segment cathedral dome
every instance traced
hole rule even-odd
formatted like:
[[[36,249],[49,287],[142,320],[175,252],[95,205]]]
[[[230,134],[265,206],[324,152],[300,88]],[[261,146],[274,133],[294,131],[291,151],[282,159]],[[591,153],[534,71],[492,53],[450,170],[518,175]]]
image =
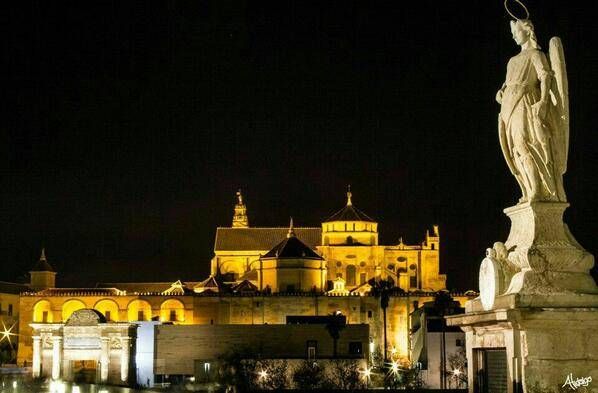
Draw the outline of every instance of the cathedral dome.
[[[347,202],[344,207],[322,222],[322,246],[335,245],[359,246],[366,245],[377,245],[378,241],[377,222],[366,214],[354,206],[352,202],[352,194],[349,188],[347,195]]]

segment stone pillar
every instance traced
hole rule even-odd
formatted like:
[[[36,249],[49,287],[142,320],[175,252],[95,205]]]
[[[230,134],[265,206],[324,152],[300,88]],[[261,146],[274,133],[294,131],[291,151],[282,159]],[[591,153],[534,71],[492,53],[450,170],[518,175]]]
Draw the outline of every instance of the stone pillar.
[[[61,374],[62,357],[63,347],[63,337],[59,336],[52,336],[53,349],[52,366],[52,379],[56,380],[60,378]]]
[[[41,336],[32,336],[33,342],[33,348],[32,371],[32,376],[35,378],[40,377],[41,371]]]
[[[121,382],[128,382],[129,367],[130,357],[130,347],[131,347],[130,343],[131,337],[121,337],[122,346],[121,353]]]
[[[100,366],[100,382],[105,383],[108,381],[109,363],[109,337],[101,337],[101,343]]]

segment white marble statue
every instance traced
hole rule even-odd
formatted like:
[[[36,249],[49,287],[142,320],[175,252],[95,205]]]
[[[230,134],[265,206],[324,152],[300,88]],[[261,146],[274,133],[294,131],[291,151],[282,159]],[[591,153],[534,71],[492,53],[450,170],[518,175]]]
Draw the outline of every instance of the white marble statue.
[[[521,202],[549,201],[558,202],[567,202],[562,179],[566,169],[569,133],[568,104],[568,90],[565,64],[561,40],[554,36],[549,43],[549,62],[537,43],[532,22],[526,18],[510,22],[514,41],[521,46],[521,52],[508,61],[506,81],[496,95],[496,99],[501,106],[499,117],[499,136],[501,147],[507,163],[522,190]]]

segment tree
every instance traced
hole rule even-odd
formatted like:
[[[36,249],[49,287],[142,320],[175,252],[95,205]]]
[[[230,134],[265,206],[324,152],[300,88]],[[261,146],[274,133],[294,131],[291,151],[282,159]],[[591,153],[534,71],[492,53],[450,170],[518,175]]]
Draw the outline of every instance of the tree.
[[[384,341],[383,345],[384,349],[383,351],[384,361],[386,364],[388,361],[388,354],[387,331],[387,309],[389,304],[390,294],[393,287],[393,283],[387,280],[378,279],[371,279],[369,282],[372,288],[373,295],[380,298],[380,306],[383,312],[383,329]]]
[[[322,388],[326,386],[326,382],[323,370],[315,361],[305,360],[293,371],[293,381],[297,389],[304,390],[309,390]]]
[[[346,324],[346,320],[344,316],[339,312],[335,312],[330,314],[328,318],[328,323],[326,324],[326,328],[328,332],[333,340],[333,358],[337,358],[337,350],[338,340],[340,337],[340,332],[345,328]]]
[[[285,360],[263,360],[256,362],[255,369],[258,387],[267,390],[284,390],[289,388],[288,369],[288,362]]]
[[[451,383],[457,388],[467,387],[468,378],[467,375],[467,362],[465,350],[462,346],[458,351],[448,356],[449,369],[446,371],[449,376]]]
[[[357,362],[350,360],[337,360],[331,363],[329,374],[329,384],[333,389],[346,390],[356,390],[364,387],[363,379]]]

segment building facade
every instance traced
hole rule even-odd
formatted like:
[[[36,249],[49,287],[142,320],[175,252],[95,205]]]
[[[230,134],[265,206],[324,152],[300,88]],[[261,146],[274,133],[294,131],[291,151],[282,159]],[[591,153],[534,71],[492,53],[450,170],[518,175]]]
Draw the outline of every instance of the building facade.
[[[56,288],[54,284],[55,273],[43,254],[31,278],[39,284],[20,296],[19,330],[21,338],[18,353],[19,362],[34,362],[34,372],[42,376],[59,376],[72,379],[76,367],[96,368],[99,379],[128,385],[133,379],[144,382],[150,373],[157,380],[164,377],[156,349],[147,349],[148,355],[127,356],[126,361],[139,356],[138,362],[148,362],[147,356],[153,356],[153,370],[145,376],[125,374],[124,346],[135,347],[136,327],[150,322],[176,326],[199,325],[188,329],[200,331],[200,324],[218,332],[218,326],[243,325],[267,325],[285,328],[291,318],[299,316],[325,316],[341,313],[349,325],[368,326],[368,360],[389,358],[411,360],[411,336],[409,316],[420,304],[433,300],[437,292],[445,289],[446,276],[439,273],[439,235],[437,226],[419,245],[406,245],[401,241],[395,245],[385,246],[378,243],[377,223],[354,206],[348,192],[346,206],[323,222],[320,227],[295,228],[292,224],[285,228],[250,228],[246,206],[239,192],[232,227],[217,229],[210,276],[202,281],[134,283],[100,283],[94,288]],[[54,350],[54,342],[67,342],[63,335],[87,329],[71,329],[73,316],[83,312],[90,317],[89,309],[100,319],[92,323],[94,349],[87,359],[76,358],[75,348],[60,347]],[[382,279],[390,283],[389,300],[385,325],[379,297],[373,289]],[[61,367],[48,364],[50,354],[56,358],[54,351],[63,351]],[[103,337],[119,337],[111,341],[106,355]],[[455,299],[463,303],[469,298],[463,294],[456,294]],[[127,369],[139,370],[139,365],[127,363]],[[187,365],[185,370],[190,371],[193,365]],[[108,366],[101,359],[108,359]]]
[[[432,232],[427,232],[422,243],[415,245],[404,244],[401,237],[396,245],[379,245],[378,223],[352,204],[352,193],[348,191],[346,205],[323,222],[320,227],[302,227],[294,228],[295,235],[310,248],[316,251],[326,262],[326,280],[328,289],[332,289],[332,282],[338,278],[343,278],[346,289],[350,291],[368,283],[372,278],[388,280],[404,291],[420,291],[431,292],[446,289],[446,275],[440,273],[439,269],[440,235],[438,226],[434,225]],[[213,259],[211,263],[211,275],[224,274],[230,282],[247,279],[258,285],[263,271],[260,262],[267,253],[286,236],[288,227],[272,228],[250,227],[248,223],[247,208],[239,191],[232,227],[217,227]],[[270,285],[267,279],[261,279],[263,287]]]

